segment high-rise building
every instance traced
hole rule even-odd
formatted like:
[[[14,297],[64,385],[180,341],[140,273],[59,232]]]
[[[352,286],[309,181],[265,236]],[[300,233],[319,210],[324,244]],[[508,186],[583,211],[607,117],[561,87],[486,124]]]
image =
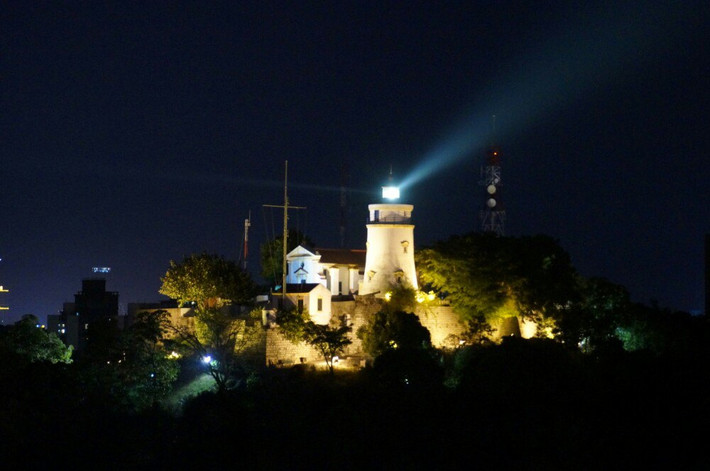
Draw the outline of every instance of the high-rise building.
[[[118,293],[106,291],[106,280],[102,278],[91,278],[82,280],[82,290],[75,294],[73,303],[64,303],[64,307],[60,314],[48,315],[47,321],[48,331],[57,333],[67,345],[72,345],[76,349],[83,349],[89,339],[91,325],[100,322],[115,322],[119,328],[123,327],[123,318],[118,316]]]

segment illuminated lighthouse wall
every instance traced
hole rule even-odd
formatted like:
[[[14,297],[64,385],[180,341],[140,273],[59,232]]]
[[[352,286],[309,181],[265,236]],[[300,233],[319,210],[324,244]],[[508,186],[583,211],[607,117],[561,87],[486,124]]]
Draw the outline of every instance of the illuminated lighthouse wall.
[[[392,285],[401,284],[418,290],[414,257],[414,245],[412,217],[413,205],[395,203],[369,204],[369,218],[367,226],[367,246],[366,263],[363,282],[359,290],[359,295],[373,294],[377,297],[383,297],[391,289]],[[398,189],[394,187],[383,187],[383,198],[393,200],[399,197]]]

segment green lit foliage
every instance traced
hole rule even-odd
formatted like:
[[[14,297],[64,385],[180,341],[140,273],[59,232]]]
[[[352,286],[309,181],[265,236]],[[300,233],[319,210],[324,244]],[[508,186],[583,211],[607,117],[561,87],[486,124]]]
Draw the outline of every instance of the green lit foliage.
[[[576,276],[568,255],[556,241],[546,236],[538,236],[517,238],[499,237],[488,234],[471,233],[463,236],[454,236],[431,247],[417,252],[416,258],[420,281],[445,296],[463,320],[469,320],[483,314],[489,320],[517,315],[536,320],[541,316],[550,316],[567,305],[574,290]]]
[[[36,362],[63,363],[67,364],[72,362],[73,347],[65,345],[55,333],[50,333],[39,327],[37,317],[30,315],[26,315],[12,326],[4,327],[0,330],[0,352],[11,352],[32,363]]]
[[[283,271],[283,236],[279,236],[274,239],[262,244],[260,248],[261,276],[272,285],[281,284]],[[309,237],[294,229],[289,229],[287,253],[291,251],[301,244],[308,247],[313,247],[314,243]]]
[[[304,340],[305,333],[304,331],[306,323],[310,321],[310,317],[307,310],[289,309],[285,308],[277,311],[276,316],[276,322],[280,329],[281,334],[288,340],[294,343],[298,343]]]
[[[429,331],[421,325],[419,319],[415,314],[402,311],[394,311],[387,308],[376,313],[368,323],[358,329],[357,336],[361,339],[364,352],[375,358],[390,350],[397,349],[414,350],[431,348],[431,340]]]
[[[409,285],[401,284],[392,284],[389,293],[389,298],[383,308],[385,310],[392,312],[401,311],[410,312],[414,311],[417,306],[415,289]]]
[[[159,292],[175,300],[181,305],[189,303],[195,303],[196,311],[200,312],[214,308],[219,308],[228,304],[248,304],[252,302],[256,292],[255,286],[248,273],[242,270],[235,262],[227,260],[219,256],[204,253],[198,255],[194,254],[187,257],[180,263],[170,261],[170,267],[161,280],[162,284]]]
[[[171,326],[171,331],[176,340],[191,354],[201,358],[209,356],[213,359],[208,365],[209,371],[215,381],[219,391],[224,391],[238,386],[245,375],[247,353],[258,343],[261,326],[252,316],[235,316],[230,313],[228,306],[237,304],[246,305],[252,304],[256,291],[255,286],[248,274],[235,263],[218,256],[203,253],[199,255],[191,255],[179,264],[172,261],[166,274],[162,279],[161,293],[177,300],[180,305],[194,302],[195,308],[194,329],[187,326]]]

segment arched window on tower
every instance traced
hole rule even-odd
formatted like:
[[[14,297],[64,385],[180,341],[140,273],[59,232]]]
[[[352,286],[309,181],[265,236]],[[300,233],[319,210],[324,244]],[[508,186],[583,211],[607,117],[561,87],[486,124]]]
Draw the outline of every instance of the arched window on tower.
[[[404,278],[404,273],[402,270],[398,270],[394,272],[394,277],[395,281],[397,284],[401,284]]]

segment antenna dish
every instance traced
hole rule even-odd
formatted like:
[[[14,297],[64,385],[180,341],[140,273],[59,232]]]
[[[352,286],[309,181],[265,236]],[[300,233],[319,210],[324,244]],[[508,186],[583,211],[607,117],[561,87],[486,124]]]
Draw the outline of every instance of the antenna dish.
[[[488,186],[487,189],[488,194],[492,195],[496,193],[496,189],[495,185],[492,184]]]
[[[487,203],[486,203],[489,208],[491,208],[495,207],[497,203],[495,199],[493,198],[491,198],[487,200]]]

